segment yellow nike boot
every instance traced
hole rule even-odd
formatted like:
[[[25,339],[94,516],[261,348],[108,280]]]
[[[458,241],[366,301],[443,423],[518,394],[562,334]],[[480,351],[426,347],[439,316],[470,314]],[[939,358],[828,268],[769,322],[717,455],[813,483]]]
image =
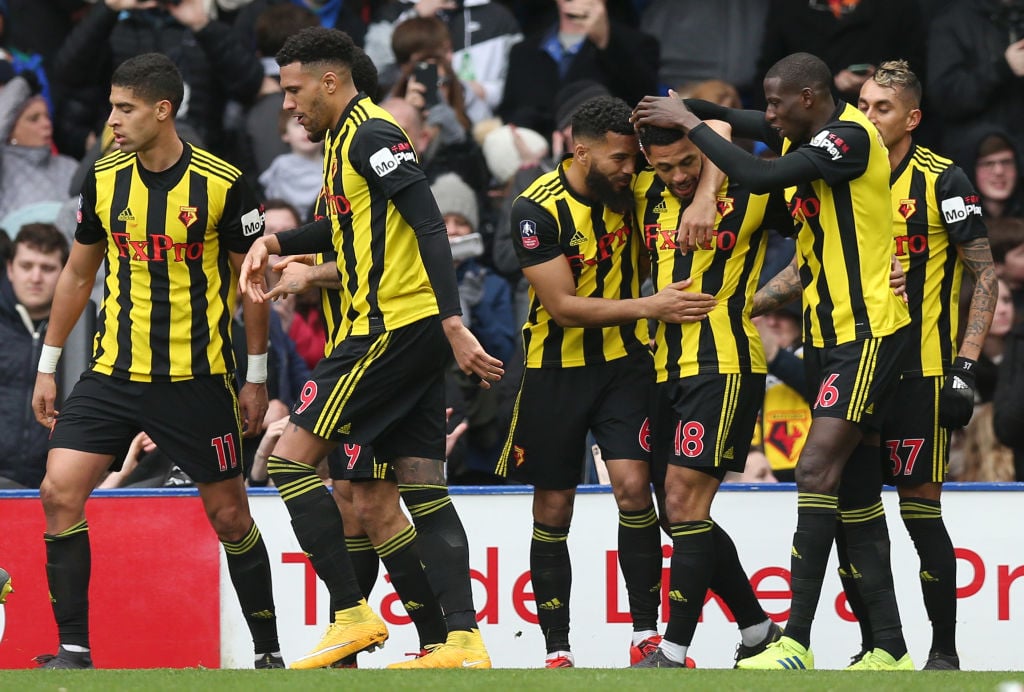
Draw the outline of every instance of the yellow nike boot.
[[[466,668],[487,669],[491,668],[491,661],[478,629],[467,631],[457,631],[449,632],[446,642],[426,655],[421,657],[387,666],[390,669],[456,668]]]
[[[329,627],[323,638],[309,654],[292,662],[290,669],[309,669],[322,668],[353,654],[365,651],[371,651],[383,646],[389,635],[385,624],[363,599],[353,608],[336,611],[335,620]]]

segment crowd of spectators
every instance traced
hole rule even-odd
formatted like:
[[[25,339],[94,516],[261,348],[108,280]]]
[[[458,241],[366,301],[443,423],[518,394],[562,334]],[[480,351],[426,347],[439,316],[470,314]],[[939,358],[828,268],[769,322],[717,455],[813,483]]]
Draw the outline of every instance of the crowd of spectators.
[[[174,59],[186,81],[186,99],[178,114],[181,135],[238,166],[266,202],[269,233],[309,220],[320,190],[322,151],[284,111],[274,55],[288,36],[303,27],[319,25],[344,29],[365,49],[367,64],[361,87],[392,114],[413,141],[449,227],[467,324],[512,373],[521,357],[520,328],[525,318],[527,286],[509,245],[508,214],[512,199],[572,147],[570,115],[586,98],[609,93],[633,104],[646,94],[674,90],[728,105],[762,106],[761,75],[783,55],[803,50],[820,56],[834,72],[836,94],[855,102],[859,88],[883,59],[905,58],[926,83],[924,124],[914,138],[959,163],[978,190],[1000,276],[1001,303],[979,369],[979,404],[973,421],[954,441],[952,480],[1024,480],[1024,204],[1019,155],[1024,138],[1024,0],[344,0],[0,0],[0,238],[4,272],[0,280],[0,437],[18,448],[0,465],[0,485],[37,487],[45,454],[24,394],[50,305],[39,296],[53,292],[45,266],[64,259],[74,233],[74,208],[85,169],[116,145],[106,124],[109,75],[126,58],[156,49]],[[467,419],[468,431],[453,449],[449,474],[454,482],[500,482],[490,472],[504,436],[516,382],[482,393],[452,371],[452,427]],[[273,397],[277,403],[265,426],[284,417],[308,371],[322,355],[324,336],[317,290],[277,305],[272,323]],[[799,371],[790,315],[769,316],[759,326],[776,366],[784,373]],[[753,453],[750,479],[791,478],[784,453],[764,446],[772,441],[764,421],[762,442]],[[159,452],[142,436],[129,454],[140,460]],[[793,244],[773,244],[773,264],[786,263]],[[165,468],[149,476],[171,484],[183,481]],[[780,375],[769,383],[799,390],[799,385]]]

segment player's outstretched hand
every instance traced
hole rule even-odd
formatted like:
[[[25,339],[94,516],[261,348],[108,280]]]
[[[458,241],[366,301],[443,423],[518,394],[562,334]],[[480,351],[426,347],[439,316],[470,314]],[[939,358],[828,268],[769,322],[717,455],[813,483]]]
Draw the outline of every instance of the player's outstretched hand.
[[[283,258],[272,267],[273,271],[280,273],[280,277],[272,289],[264,293],[264,300],[276,300],[287,295],[304,293],[314,285],[311,280],[312,271],[316,258],[312,255],[297,255]]]
[[[487,353],[474,335],[462,322],[460,316],[456,315],[443,320],[444,330],[460,369],[466,374],[479,380],[480,387],[486,389],[490,388],[491,384],[500,380],[504,373],[502,362]]]
[[[700,122],[680,99],[675,96],[673,91],[669,97],[645,96],[634,108],[631,119],[636,127],[651,126],[673,129],[682,129],[686,131],[700,123]]]
[[[691,292],[686,290],[692,283],[692,278],[670,284],[655,294],[644,299],[650,303],[649,317],[668,323],[690,323],[703,320],[714,308],[717,302],[714,296],[708,294]]]
[[[263,303],[266,299],[267,284],[265,275],[269,260],[270,254],[262,238],[255,241],[247,253],[242,263],[239,276],[239,290],[250,298],[254,303]]]

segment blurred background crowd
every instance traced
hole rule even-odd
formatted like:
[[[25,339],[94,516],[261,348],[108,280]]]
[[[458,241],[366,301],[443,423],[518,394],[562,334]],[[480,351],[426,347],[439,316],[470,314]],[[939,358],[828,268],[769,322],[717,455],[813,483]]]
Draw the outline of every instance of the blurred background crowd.
[[[186,97],[177,119],[183,137],[238,166],[265,202],[268,234],[308,221],[322,184],[322,150],[284,110],[274,55],[289,35],[306,26],[336,27],[349,33],[376,66],[355,82],[395,117],[415,146],[447,224],[467,324],[491,354],[505,361],[507,374],[500,386],[482,391],[453,367],[449,380],[450,424],[461,432],[448,460],[451,484],[501,483],[491,470],[504,439],[522,365],[520,330],[525,318],[527,290],[507,230],[511,202],[528,184],[572,149],[571,114],[587,98],[609,93],[633,104],[646,94],[677,92],[734,107],[763,108],[762,75],[779,58],[799,50],[817,54],[832,68],[836,95],[855,103],[861,86],[883,60],[905,57],[925,85],[924,120],[914,139],[955,160],[975,184],[985,216],[1000,282],[999,303],[979,367],[976,412],[969,426],[955,435],[950,481],[1024,481],[1024,207],[1019,158],[1024,131],[1024,0],[330,0],[0,0],[0,409],[0,487],[38,487],[45,467],[46,433],[34,420],[28,405],[57,276],[73,239],[79,189],[88,167],[115,146],[106,121],[110,74],[132,55],[158,50],[175,60],[186,81]],[[754,449],[742,481],[790,480],[811,416],[799,376],[792,377],[801,339],[798,310],[785,310],[757,319],[772,370]],[[270,408],[263,437],[246,450],[255,459],[271,444],[309,371],[324,353],[318,291],[276,302],[271,333]],[[140,434],[123,471],[107,479],[106,485],[185,485],[191,482]],[[765,264],[764,280],[790,261],[793,243],[777,236]],[[87,324],[65,358],[72,368],[87,361],[91,343]],[[594,453],[585,482],[604,480],[600,456]],[[258,463],[251,483],[267,482]],[[749,142],[750,151],[768,156],[761,143]]]

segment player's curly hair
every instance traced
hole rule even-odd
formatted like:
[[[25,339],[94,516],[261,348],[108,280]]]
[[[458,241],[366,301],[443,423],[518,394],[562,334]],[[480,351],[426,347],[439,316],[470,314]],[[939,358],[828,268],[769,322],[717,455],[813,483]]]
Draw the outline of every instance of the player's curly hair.
[[[920,104],[923,92],[920,81],[917,76],[910,68],[909,62],[902,59],[881,62],[871,79],[881,86],[892,88],[910,95],[916,107]]]
[[[350,36],[343,31],[316,26],[304,28],[288,38],[274,58],[281,67],[295,63],[300,63],[304,66],[343,66],[351,68],[355,58],[356,47]]]
[[[136,96],[150,103],[166,100],[172,104],[172,113],[176,114],[184,98],[184,88],[182,76],[174,62],[162,53],[145,53],[127,59],[116,68],[111,78],[111,85],[128,89]]]
[[[686,138],[686,133],[679,129],[654,126],[642,126],[638,132],[640,145],[646,149],[651,146],[667,146]]]
[[[627,135],[633,135],[635,131],[630,119],[633,110],[621,99],[610,96],[597,96],[586,101],[576,110],[571,119],[573,138],[603,139],[607,133],[612,133]]]

